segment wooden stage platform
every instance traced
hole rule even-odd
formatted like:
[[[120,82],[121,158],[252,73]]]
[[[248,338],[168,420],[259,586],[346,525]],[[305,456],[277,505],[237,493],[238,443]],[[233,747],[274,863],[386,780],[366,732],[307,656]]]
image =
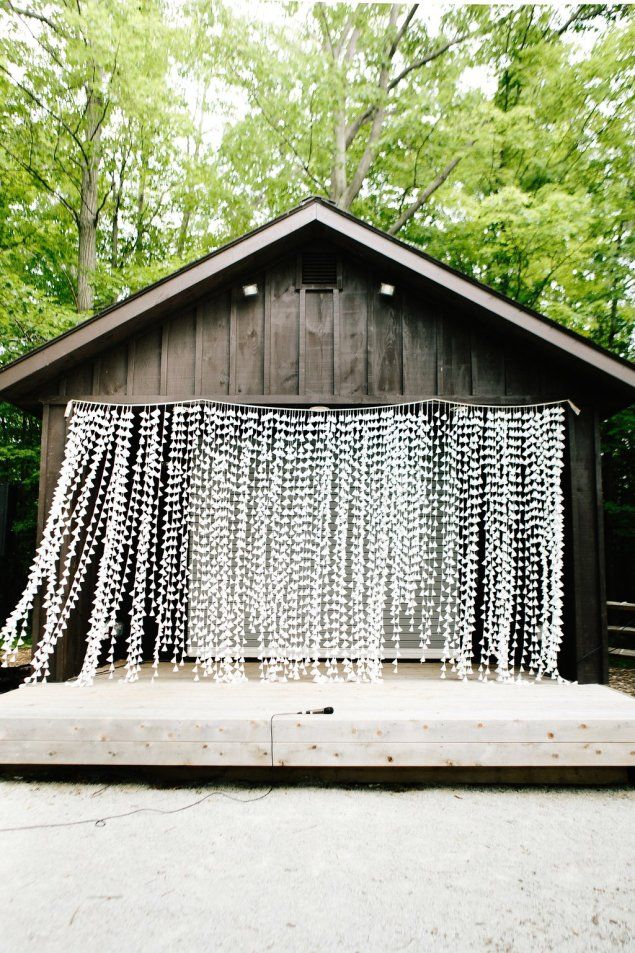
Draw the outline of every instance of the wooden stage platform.
[[[0,696],[0,765],[91,765],[268,767],[271,759],[270,722],[273,718],[273,761],[275,766],[317,768],[389,768],[635,767],[635,699],[600,685],[508,684],[439,680],[437,664],[401,664],[396,675],[388,664],[384,681],[377,685],[342,683],[315,684],[311,681],[263,684],[255,677],[245,685],[222,685],[206,681],[194,682],[187,667],[176,674],[164,665],[157,681],[150,681],[151,669],[144,668],[140,682],[124,684],[119,670],[113,681],[100,674],[91,688],[79,688],[72,683],[27,686]],[[333,705],[333,715],[296,715],[297,711]]]

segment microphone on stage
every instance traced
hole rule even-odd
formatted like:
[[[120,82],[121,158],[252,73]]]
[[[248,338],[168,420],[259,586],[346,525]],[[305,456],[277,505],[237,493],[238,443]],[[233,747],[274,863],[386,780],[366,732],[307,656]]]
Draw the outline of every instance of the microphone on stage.
[[[302,711],[295,713],[299,715],[306,714],[320,714],[329,715],[334,713],[334,708],[330,706],[321,709],[317,709]]]

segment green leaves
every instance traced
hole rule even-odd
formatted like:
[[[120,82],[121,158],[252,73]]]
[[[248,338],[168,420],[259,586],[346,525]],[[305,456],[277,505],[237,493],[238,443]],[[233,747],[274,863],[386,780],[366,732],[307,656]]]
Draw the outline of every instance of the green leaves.
[[[545,6],[453,6],[440,15],[426,8],[375,4],[256,5],[241,16],[232,4],[205,0],[82,0],[81,4],[34,0],[16,5],[0,0],[0,362],[8,361],[70,326],[86,303],[79,290],[87,281],[92,310],[101,309],[286,209],[310,193],[328,195],[363,218],[625,356],[634,354],[633,250],[635,17],[630,7],[587,4],[565,9]],[[0,447],[21,445],[23,418],[8,415]],[[622,475],[631,457],[624,441],[610,439],[610,458]]]

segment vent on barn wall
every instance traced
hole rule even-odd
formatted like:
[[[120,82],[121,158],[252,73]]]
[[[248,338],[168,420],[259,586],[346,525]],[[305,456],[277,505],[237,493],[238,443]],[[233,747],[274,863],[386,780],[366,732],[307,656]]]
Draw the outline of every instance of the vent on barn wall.
[[[337,255],[328,251],[303,252],[301,259],[301,282],[303,286],[315,286],[329,288],[334,288],[338,286],[338,262]]]

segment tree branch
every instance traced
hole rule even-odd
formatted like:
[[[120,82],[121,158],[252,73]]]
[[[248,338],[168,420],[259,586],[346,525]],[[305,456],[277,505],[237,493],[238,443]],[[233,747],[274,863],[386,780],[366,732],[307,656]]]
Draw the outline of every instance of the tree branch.
[[[45,24],[56,33],[60,32],[58,27],[48,18],[44,15],[33,11],[15,6],[10,0],[3,0],[2,6],[9,11],[19,16],[37,20]]]
[[[371,128],[365,148],[351,179],[343,194],[338,197],[340,206],[345,209],[349,208],[359,191],[376,155],[381,135],[385,114],[385,98],[387,94],[390,67],[396,46],[394,38],[381,66],[377,87],[380,99],[376,105]],[[398,4],[392,4],[389,15],[388,32],[389,37],[396,26],[399,9]],[[402,36],[405,32],[405,26],[396,32]],[[406,19],[411,19],[412,11],[410,11]]]
[[[95,219],[97,220],[103,209],[105,205],[108,198],[113,190],[112,182],[111,184],[105,192],[103,198],[101,202],[97,208],[95,214]]]
[[[563,35],[570,27],[577,23],[582,23],[593,19],[600,14],[602,6],[595,4],[586,9],[586,4],[579,7],[572,13],[561,27],[557,29],[556,34],[559,36]]]
[[[33,39],[51,58],[62,70],[64,67],[62,61],[53,48],[39,35],[32,29],[30,24],[23,17],[27,16],[17,9],[13,8],[17,15],[22,16],[24,25]]]
[[[322,23],[323,33],[327,41],[330,53],[333,60],[336,61],[335,51],[327,19],[324,12],[322,3],[316,4],[317,14]]]
[[[389,51],[388,58],[391,62],[396,53],[399,45],[409,26],[420,4],[416,3],[411,7],[403,21],[401,26],[397,32]]]
[[[399,74],[388,83],[387,92],[389,93],[412,72],[423,67],[441,56],[453,47],[476,35],[476,32],[464,34],[449,41],[405,67]],[[370,121],[378,108],[378,104],[371,105],[351,123],[347,131],[346,144],[348,149],[352,143],[362,127]]]
[[[439,47],[410,64],[406,67],[389,83],[388,90],[391,91],[408,75],[415,70],[419,69],[440,57],[450,49],[477,34],[474,32],[469,32],[446,42]]]
[[[389,234],[394,235],[398,233],[402,228],[443,184],[462,160],[464,157],[464,152],[450,161],[429,186],[419,193],[415,200],[406,208],[388,230]],[[471,148],[475,141],[469,142],[467,148]]]
[[[277,125],[268,115],[254,88],[251,88],[250,94],[254,100],[267,124],[278,137],[290,150],[298,163],[302,169],[309,178],[321,191],[326,192],[325,186],[311,171],[306,162],[298,151],[290,138]]]
[[[8,149],[5,143],[0,140],[0,147],[25,171],[37,181],[66,208],[78,225],[78,215],[76,211],[60,193],[55,190],[44,178],[40,173],[29,164],[26,163]]]
[[[60,126],[66,130],[82,153],[84,159],[88,164],[88,159],[80,139],[66,122],[52,110],[34,93],[26,86],[12,76],[10,72],[4,65],[0,64],[0,70],[5,73],[11,83],[21,90],[34,102],[54,119]]]
[[[355,26],[350,35],[346,48],[344,59],[347,62],[351,60],[355,53],[357,44],[361,31],[359,27]]]

